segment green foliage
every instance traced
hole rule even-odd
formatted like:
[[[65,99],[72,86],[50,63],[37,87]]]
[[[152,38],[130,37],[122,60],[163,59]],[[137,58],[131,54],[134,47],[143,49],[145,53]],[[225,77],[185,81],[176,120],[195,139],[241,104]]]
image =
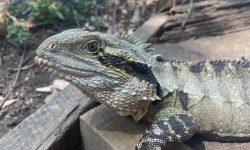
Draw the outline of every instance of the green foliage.
[[[36,22],[41,23],[47,23],[52,21],[52,19],[57,18],[59,18],[63,20],[65,19],[64,16],[65,13],[66,15],[69,11],[69,9],[67,6],[63,5],[63,3],[57,0],[33,0],[29,1],[30,12],[29,17]]]
[[[30,0],[29,2],[30,12],[29,17],[33,20],[38,23],[47,23],[52,21],[53,19],[58,18],[62,20],[68,21],[75,22],[75,18],[78,22],[87,21],[87,13],[89,9],[93,2],[92,0],[72,0],[65,2],[58,0]],[[100,0],[98,1],[102,1],[104,0]]]
[[[8,32],[7,34],[7,38],[13,38],[18,44],[22,44],[26,42],[28,38],[28,33],[27,31],[28,29],[24,21],[17,22],[19,23],[17,24],[13,23],[15,22],[9,21],[7,24],[7,28]]]
[[[94,15],[93,12],[95,11],[95,7],[93,7],[93,5],[95,1],[96,5],[106,5],[104,4],[108,1],[106,0],[71,0],[70,4],[69,2],[70,8],[70,16],[68,17],[70,21],[75,22],[76,19],[78,22],[82,22],[87,21],[91,23],[89,24],[100,27],[105,27],[105,23],[106,23],[105,19],[101,16],[96,16],[95,21],[94,23],[93,20],[89,19],[91,18],[88,13],[89,13],[91,9],[92,13],[91,17],[92,16]],[[74,17],[73,19],[72,15],[73,13]]]
[[[103,29],[107,28],[108,26],[106,19],[102,16],[97,16],[94,21],[89,22],[94,25],[100,29],[102,30]]]
[[[91,6],[92,2],[91,0],[72,0],[71,5],[70,3],[71,7],[71,10],[73,14],[75,17],[74,19],[76,19],[81,22],[82,21],[86,21],[88,17],[86,15],[88,11],[90,6]],[[73,18],[70,15],[69,18],[70,19],[72,20]]]
[[[74,22],[80,23],[88,21],[90,24],[102,29],[107,27],[105,19],[101,16],[95,16],[96,17],[93,21],[93,17],[89,17],[94,15],[95,11],[95,7],[92,6],[100,5],[104,5],[107,0],[27,0],[27,3],[18,3],[9,7],[10,14],[15,14],[14,19],[8,21],[8,28],[7,26],[8,31],[7,38],[13,38],[17,43],[22,44],[26,41],[28,37],[28,32],[27,34],[28,27],[25,22],[30,22],[36,24],[44,24],[52,22],[56,20],[66,21],[70,23]],[[29,10],[27,12],[28,16],[22,16],[22,12],[25,10]]]

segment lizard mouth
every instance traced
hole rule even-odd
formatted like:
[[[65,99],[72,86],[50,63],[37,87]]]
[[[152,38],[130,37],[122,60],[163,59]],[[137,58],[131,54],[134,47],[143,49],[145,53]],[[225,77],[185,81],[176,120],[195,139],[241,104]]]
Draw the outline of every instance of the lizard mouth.
[[[67,75],[63,73],[57,69],[56,70],[56,66],[55,68],[56,64],[54,62],[42,57],[38,56],[36,56],[35,59],[36,64],[38,64],[41,69],[42,67],[42,69],[51,73],[56,76],[58,76],[58,77],[66,80],[67,81],[74,82],[72,83],[79,84],[77,80],[74,80],[74,77],[70,75]]]
[[[35,59],[36,64],[38,64],[40,68],[51,73],[54,75],[67,81],[74,84],[77,88],[78,87],[83,90],[85,88],[82,84],[80,80],[79,82],[78,79],[82,76],[78,76],[78,75],[82,75],[87,72],[83,70],[82,74],[78,73],[81,71],[78,69],[72,70],[72,69],[64,65],[57,63],[52,59],[53,60],[40,56],[36,56]],[[144,97],[135,103],[136,102],[130,102],[130,101],[126,99],[120,102],[122,103],[126,103],[126,108],[124,104],[124,106],[118,107],[118,104],[115,104],[115,102],[111,102],[114,104],[111,107],[116,110],[119,114],[124,116],[131,115],[137,120],[141,119],[145,114],[147,112],[148,108],[152,101],[153,101],[160,98],[156,96],[154,89],[153,88],[149,91],[144,91],[146,95],[150,95],[145,97]],[[101,100],[98,102],[105,103],[109,106],[109,101]],[[94,96],[93,95],[86,90],[86,94],[92,96]],[[72,75],[69,74],[70,71]],[[108,89],[104,89],[102,90],[106,90]],[[140,96],[141,98],[141,95],[137,95]],[[150,94],[147,93],[149,92]]]

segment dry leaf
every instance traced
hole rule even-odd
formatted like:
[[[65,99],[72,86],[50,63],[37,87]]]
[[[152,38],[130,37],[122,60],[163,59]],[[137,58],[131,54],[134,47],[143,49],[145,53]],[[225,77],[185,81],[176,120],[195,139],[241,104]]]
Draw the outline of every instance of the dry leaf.
[[[52,92],[52,90],[51,86],[46,86],[48,87],[40,87],[35,89],[36,92],[43,92],[48,93]]]
[[[3,109],[4,108],[16,102],[18,99],[8,99],[10,100],[6,100],[3,105]]]

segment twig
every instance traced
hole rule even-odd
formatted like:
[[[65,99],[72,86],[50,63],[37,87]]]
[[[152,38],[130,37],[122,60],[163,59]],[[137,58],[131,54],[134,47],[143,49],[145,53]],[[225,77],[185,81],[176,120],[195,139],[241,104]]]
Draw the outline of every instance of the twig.
[[[192,13],[193,7],[193,0],[190,0],[190,7],[187,15],[185,19],[182,23],[181,28],[183,30],[185,30],[185,28],[187,21],[190,17]]]
[[[116,2],[115,2],[114,6],[115,4],[112,14],[112,20],[111,24],[112,22],[111,29],[111,34],[113,34],[115,32],[116,28],[115,29],[116,20],[117,8],[117,4]]]
[[[74,19],[78,28],[80,28],[80,24],[78,18],[76,16],[76,12],[73,8],[73,13]]]
[[[32,54],[25,59],[22,64],[23,67],[32,57],[33,59],[36,54],[34,53]]]
[[[2,61],[2,56],[0,54],[0,65],[1,67],[3,62]]]
[[[6,42],[17,49],[21,51],[21,50],[20,46],[11,40],[12,39],[5,38],[4,41]]]
[[[0,105],[0,109],[2,109],[5,102],[9,97],[13,91],[15,87],[20,74],[22,65],[23,63],[24,57],[26,53],[27,43],[27,42],[26,40],[24,47],[20,61],[18,68],[19,68],[17,72],[14,80],[10,87],[9,86],[9,90],[8,92],[3,99]],[[29,30],[27,30],[27,33],[29,33]],[[19,48],[19,47],[20,46],[16,47]]]
[[[176,6],[176,0],[174,0],[172,1],[173,5],[172,3],[172,8],[171,9],[175,10]]]
[[[5,15],[11,19],[14,23],[17,23],[18,21],[16,17],[11,15],[7,10],[5,13]]]
[[[99,32],[100,28],[99,21],[97,21],[98,17],[98,2],[99,1],[95,0],[95,26]]]
[[[63,28],[57,24],[53,22],[50,22],[52,23],[48,23],[54,26],[58,31],[63,31]]]
[[[27,70],[35,66],[37,64],[34,63],[20,68],[7,68],[8,71],[18,71],[21,70],[19,71]]]
[[[15,78],[9,89],[8,93],[6,95],[3,99],[1,103],[0,108],[2,109],[3,106],[5,102],[8,98],[12,92],[14,88],[16,85],[19,75],[20,75],[22,63],[26,52],[26,47],[25,45],[25,49],[24,49],[21,57],[20,62],[18,67],[19,69],[16,74]]]
[[[38,23],[33,23],[33,26],[31,27],[36,28],[42,26],[44,26],[49,24],[51,23],[45,22],[42,22]],[[53,24],[52,23],[52,25],[53,25]]]

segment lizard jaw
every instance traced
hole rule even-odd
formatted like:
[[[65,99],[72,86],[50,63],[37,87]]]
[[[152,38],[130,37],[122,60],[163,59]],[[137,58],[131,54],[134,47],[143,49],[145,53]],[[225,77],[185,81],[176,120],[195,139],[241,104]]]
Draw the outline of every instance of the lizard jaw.
[[[38,66],[40,67],[44,70],[49,72],[56,76],[58,76],[60,78],[65,79],[65,80],[73,83],[77,85],[78,84],[79,84],[77,80],[74,80],[74,77],[70,75],[66,75],[58,70],[57,68],[56,70],[56,66],[55,68],[56,64],[54,62],[40,56],[36,56],[35,59],[36,64],[40,65]]]
[[[55,62],[50,60],[45,57],[41,56],[36,56],[35,59],[36,64],[38,64],[42,69],[51,73],[54,75],[67,81],[74,84],[75,86],[80,87],[82,86],[81,85],[76,79],[75,81],[75,77],[63,72],[56,68],[60,68],[60,64],[56,64]],[[128,112],[124,111],[125,108],[123,109],[118,108],[114,107],[114,108],[118,114],[119,114],[122,116],[132,115],[135,120],[137,121],[141,119],[148,111],[149,107],[152,102],[156,100],[160,100],[160,97],[157,96],[153,86],[150,86],[150,88],[148,96],[146,96],[142,97],[142,99],[141,103],[144,103],[143,107],[136,111],[134,110],[132,110]],[[107,103],[105,104],[109,106],[111,105],[110,101],[104,101],[101,103]],[[81,89],[83,88],[79,88]]]

